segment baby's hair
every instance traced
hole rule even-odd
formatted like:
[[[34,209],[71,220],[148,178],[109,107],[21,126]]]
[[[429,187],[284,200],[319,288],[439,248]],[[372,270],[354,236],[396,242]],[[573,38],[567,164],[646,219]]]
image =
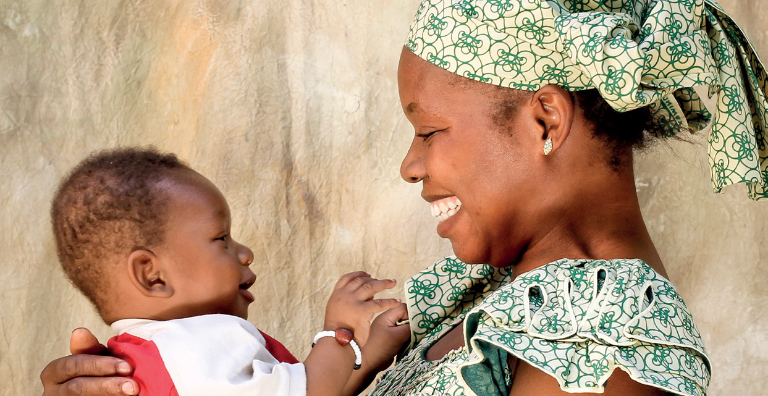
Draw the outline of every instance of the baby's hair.
[[[98,309],[106,301],[111,275],[108,266],[114,263],[114,258],[129,254],[134,250],[154,246],[163,242],[165,224],[167,220],[165,207],[167,198],[158,184],[174,170],[191,170],[188,166],[181,162],[174,154],[162,153],[151,147],[143,148],[130,147],[96,152],[77,165],[62,181],[52,201],[51,215],[58,256],[64,270],[71,281]]]

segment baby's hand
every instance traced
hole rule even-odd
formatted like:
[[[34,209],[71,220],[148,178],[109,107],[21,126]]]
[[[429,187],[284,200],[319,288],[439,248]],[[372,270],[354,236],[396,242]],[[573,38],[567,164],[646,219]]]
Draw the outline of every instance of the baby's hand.
[[[380,280],[372,278],[365,272],[359,271],[344,275],[337,283],[334,290],[327,303],[324,329],[334,331],[339,328],[345,328],[353,331],[355,340],[362,346],[366,343],[370,329],[370,323],[375,313],[397,306],[401,301],[394,299],[373,299],[375,294],[384,290],[393,288],[396,284],[396,280]]]
[[[393,359],[405,342],[410,339],[410,325],[406,323],[397,326],[397,323],[408,319],[406,305],[402,303],[397,306],[379,315],[372,323],[368,342],[364,348],[363,356],[369,366],[376,372],[386,369],[392,363]]]

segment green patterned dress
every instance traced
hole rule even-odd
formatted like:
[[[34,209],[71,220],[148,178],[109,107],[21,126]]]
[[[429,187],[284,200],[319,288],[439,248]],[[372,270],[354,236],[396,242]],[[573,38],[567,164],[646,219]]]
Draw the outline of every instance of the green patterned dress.
[[[635,381],[665,390],[673,395],[704,396],[710,379],[710,365],[699,334],[688,309],[672,284],[640,260],[630,259],[603,260],[559,260],[512,278],[511,270],[494,268],[487,265],[468,265],[454,258],[447,258],[410,279],[405,285],[412,335],[411,343],[393,368],[385,373],[370,396],[421,395],[508,395],[513,378],[507,360],[509,353],[554,377],[562,389],[569,392],[603,392],[605,382],[616,368],[624,369]],[[465,346],[450,352],[440,361],[426,361],[424,354],[429,347],[463,320]]]

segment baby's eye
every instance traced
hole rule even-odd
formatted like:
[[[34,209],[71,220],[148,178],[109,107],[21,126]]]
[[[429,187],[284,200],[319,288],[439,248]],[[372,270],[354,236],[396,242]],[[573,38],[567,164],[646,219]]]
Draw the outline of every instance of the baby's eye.
[[[215,240],[220,240],[226,242],[227,242],[228,236],[230,235],[226,234],[224,235],[220,236],[222,237],[215,238]]]

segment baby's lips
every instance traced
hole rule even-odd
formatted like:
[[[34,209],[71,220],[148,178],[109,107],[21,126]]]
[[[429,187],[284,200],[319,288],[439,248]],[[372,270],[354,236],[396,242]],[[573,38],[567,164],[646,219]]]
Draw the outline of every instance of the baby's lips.
[[[251,273],[250,272],[250,276],[248,276],[245,280],[241,281],[240,286],[239,284],[240,289],[247,290],[251,287],[252,287],[255,282],[257,278],[255,274]]]
[[[249,291],[245,289],[240,289],[239,292],[246,300],[249,304],[254,302],[255,300],[255,298],[253,294]]]

